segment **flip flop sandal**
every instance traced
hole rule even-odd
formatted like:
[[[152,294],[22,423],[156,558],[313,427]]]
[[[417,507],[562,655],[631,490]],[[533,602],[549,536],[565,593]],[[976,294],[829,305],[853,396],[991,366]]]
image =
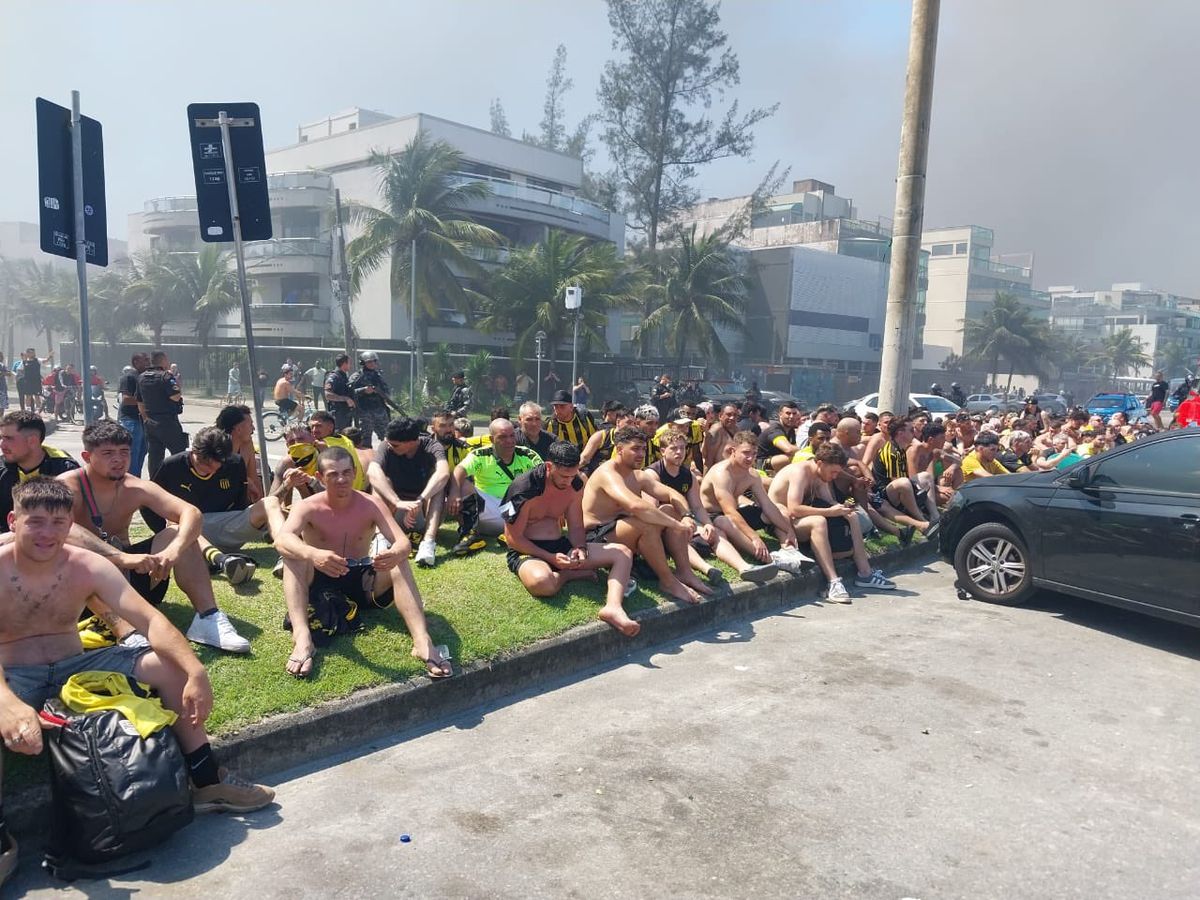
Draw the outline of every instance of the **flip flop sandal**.
[[[314,656],[316,655],[311,653],[303,657],[290,656],[288,660],[288,664],[296,663],[298,667],[296,672],[292,672],[287,669],[289,675],[299,680],[307,679],[312,672]],[[303,667],[307,662],[309,665],[308,671],[303,671]]]

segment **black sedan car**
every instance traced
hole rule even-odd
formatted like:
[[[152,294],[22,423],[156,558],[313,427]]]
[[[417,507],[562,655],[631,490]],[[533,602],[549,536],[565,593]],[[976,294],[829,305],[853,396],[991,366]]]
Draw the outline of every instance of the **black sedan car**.
[[[1200,429],[1183,429],[1139,440],[1063,470],[982,478],[963,486],[950,502],[943,517],[938,546],[943,557],[954,562],[960,588],[979,600],[1014,605],[1025,602],[1037,588],[1046,588],[1188,624],[1200,625]]]

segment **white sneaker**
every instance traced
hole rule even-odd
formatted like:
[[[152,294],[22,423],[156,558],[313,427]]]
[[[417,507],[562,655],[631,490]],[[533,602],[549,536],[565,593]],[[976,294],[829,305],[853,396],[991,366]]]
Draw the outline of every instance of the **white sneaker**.
[[[816,562],[797,549],[788,547],[770,552],[771,558],[779,568],[794,574],[801,574],[807,565],[812,565]]]
[[[250,642],[238,633],[226,614],[219,610],[208,617],[202,617],[197,612],[186,634],[187,639],[195,643],[207,645],[232,653],[250,653]]]
[[[846,604],[851,603],[851,597],[841,579],[837,578],[830,582],[826,595],[826,599],[830,602]]]
[[[435,563],[436,542],[434,540],[426,539],[420,542],[415,559],[417,565],[424,567],[433,567]]]
[[[884,576],[883,572],[879,569],[875,569],[866,575],[858,575],[855,580],[856,586],[869,589],[880,590],[894,590],[896,586],[894,582]]]

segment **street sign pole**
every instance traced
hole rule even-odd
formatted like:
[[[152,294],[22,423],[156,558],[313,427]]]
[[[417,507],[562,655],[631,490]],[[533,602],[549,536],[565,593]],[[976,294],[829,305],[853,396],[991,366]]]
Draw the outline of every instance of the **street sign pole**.
[[[226,111],[222,109],[218,115],[218,123],[220,128],[225,170],[225,179],[228,190],[244,331],[252,390],[261,464],[261,473],[265,495],[270,492],[271,478],[263,420],[263,395],[257,388],[257,367],[255,343],[252,326],[249,295],[246,277],[240,213],[238,203],[232,147],[230,135],[231,120]]]
[[[93,422],[93,409],[90,399],[91,382],[90,373],[90,333],[88,316],[87,267],[87,245],[84,191],[82,125],[80,111],[80,95],[78,91],[72,91],[71,125],[76,262],[79,294],[81,363],[79,374],[80,383],[78,399],[83,403],[85,425]]]

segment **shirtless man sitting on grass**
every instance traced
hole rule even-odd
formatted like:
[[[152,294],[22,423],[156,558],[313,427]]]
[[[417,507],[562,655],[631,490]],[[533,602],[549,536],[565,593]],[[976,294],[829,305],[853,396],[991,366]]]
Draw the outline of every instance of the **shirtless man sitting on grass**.
[[[692,572],[688,556],[688,544],[692,535],[692,526],[671,517],[659,509],[659,503],[669,501],[668,489],[642,472],[649,437],[638,427],[621,427],[614,432],[615,457],[600,466],[587,482],[583,498],[583,514],[589,543],[618,542],[641,555],[659,579],[661,589],[675,599],[690,603],[699,603],[701,594],[713,593]],[[676,566],[673,572],[667,561],[668,551]]]
[[[213,705],[212,689],[205,669],[177,629],[135,591],[112,564],[94,553],[65,544],[72,526],[74,498],[64,483],[38,476],[13,489],[14,508],[7,518],[14,537],[0,549],[0,737],[9,751],[36,756],[43,749],[42,724],[38,714],[48,696],[57,697],[62,685],[75,673],[94,670],[120,673],[156,688],[165,706],[179,716],[173,728],[188,765],[196,812],[252,812],[273,802],[272,789],[240,782],[221,769],[203,727]],[[81,613],[92,598],[136,629],[144,638],[84,652],[76,625]],[[0,811],[0,883],[10,874],[17,861],[16,844],[3,827]]]
[[[850,603],[850,596],[836,570],[834,559],[852,555],[857,569],[856,587],[891,591],[895,586],[879,569],[871,569],[856,508],[836,501],[831,485],[842,473],[848,462],[847,451],[839,444],[827,443],[815,450],[812,459],[796,462],[788,466],[772,480],[768,493],[772,500],[786,512],[793,522],[798,539],[811,544],[812,554],[829,582],[826,600],[839,603]]]
[[[308,622],[309,592],[314,588],[333,588],[363,606],[375,592],[375,579],[387,572],[394,597],[394,603],[413,640],[412,655],[423,662],[430,677],[437,678],[452,675],[451,665],[439,656],[428,633],[423,606],[408,563],[410,542],[379,499],[354,489],[355,467],[350,453],[340,446],[323,449],[317,458],[317,476],[325,490],[295,503],[285,524],[276,537],[275,546],[284,559],[284,593],[293,633],[294,646],[285,670],[295,677],[304,678],[311,674],[315,650]],[[367,556],[377,529],[391,545],[371,558]]]
[[[584,479],[580,477],[580,452],[574,444],[558,440],[547,448],[545,462],[516,477],[506,491],[501,508],[505,521],[508,566],[533,597],[553,597],[571,580],[593,578],[596,569],[609,568],[606,602],[598,617],[627,637],[639,633],[640,625],[629,617],[623,609],[623,599],[638,587],[630,577],[633,552],[621,543],[585,543],[583,508]]]
[[[706,472],[701,484],[701,501],[714,524],[738,551],[764,565],[773,561],[770,552],[758,531],[768,525],[772,526],[783,548],[796,548],[796,538],[791,523],[770,498],[759,472],[754,468],[759,439],[753,432],[741,431],[734,436],[724,459]],[[749,491],[754,502],[740,506],[739,499]]]

